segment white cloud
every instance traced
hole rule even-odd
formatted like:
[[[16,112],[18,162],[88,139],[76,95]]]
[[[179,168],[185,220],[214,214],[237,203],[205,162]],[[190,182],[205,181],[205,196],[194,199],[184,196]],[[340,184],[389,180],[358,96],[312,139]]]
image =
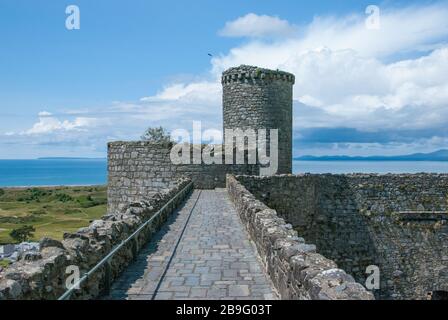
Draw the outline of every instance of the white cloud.
[[[231,49],[228,54],[212,58],[211,79],[208,85],[203,82],[182,83],[166,87],[164,91],[146,101],[169,100],[175,102],[177,107],[194,105],[195,101],[206,108],[208,101],[211,110],[220,97],[222,91],[206,89],[219,86],[220,73],[230,67],[247,64],[293,72],[296,76],[294,99],[308,106],[303,114],[295,114],[295,129],[318,127],[349,127],[364,131],[405,130],[436,130],[448,123],[448,6],[448,2],[426,6],[412,6],[400,9],[382,10],[380,31],[366,29],[364,13],[343,17],[316,17],[312,23],[303,27],[303,33],[285,33],[274,42],[260,40],[265,31],[255,28],[261,24],[242,22],[261,21],[256,17],[249,15],[228,23],[222,33],[235,36],[248,36],[256,38],[247,43]],[[425,137],[414,146],[421,149],[424,144],[436,146]],[[276,17],[285,26],[293,25]],[[220,109],[215,116],[220,117]]]
[[[300,145],[300,148],[293,154],[296,156],[308,154],[319,155],[357,155],[361,156],[380,155],[403,155],[421,152],[426,153],[432,152],[435,150],[446,149],[448,145],[448,137],[443,137],[435,136],[428,139],[417,139],[410,143],[397,143],[393,142],[387,143],[336,143],[316,145]]]
[[[44,111],[42,111],[38,113],[38,116],[41,117],[51,116],[52,114],[50,112]]]
[[[448,48],[438,49],[427,56],[416,59],[387,64],[375,59],[360,58],[354,51],[343,51],[319,50],[306,53],[289,62],[290,68],[296,75],[296,84],[294,92],[299,101],[310,106],[318,108],[332,116],[326,126],[349,126],[361,129],[411,128],[434,127],[448,121],[448,113],[446,109],[448,102],[448,70]],[[300,126],[313,126],[314,124],[305,120]],[[407,113],[411,108],[414,113]]]
[[[389,58],[401,54],[423,50],[427,52],[445,45],[448,39],[448,4],[445,2],[440,4],[425,6],[413,6],[400,9],[388,10],[384,7],[381,14],[381,30],[370,30],[365,27],[365,20],[366,16],[362,13],[345,17],[316,17],[308,26],[304,26],[300,34],[284,37],[274,43],[258,41],[252,41],[242,46],[231,49],[229,54],[213,59],[213,73],[219,73],[228,68],[242,64],[258,65],[261,67],[286,69],[301,56],[311,50],[327,48],[334,52],[349,49],[355,52],[362,58]]]
[[[364,56],[384,57],[401,52],[420,50],[428,50],[436,48],[437,44],[442,41],[446,41],[448,30],[448,6],[444,3],[426,6],[410,6],[406,8],[394,9],[381,8],[381,24],[379,30],[370,30],[365,27],[365,15],[352,15],[344,18],[328,17],[317,17],[308,27],[304,37],[296,45],[299,50],[306,48],[314,48],[325,45],[333,50],[352,49]]]
[[[202,104],[207,103],[213,103],[218,102],[216,98],[221,92],[221,87],[219,83],[213,82],[202,81],[188,84],[178,83],[174,84],[170,86],[166,86],[163,90],[154,96],[142,98],[141,101],[146,102],[162,102],[173,101],[171,102],[180,101],[198,103]]]
[[[304,33],[290,34],[274,42],[265,42],[256,39],[230,50],[228,54],[212,59],[212,77],[218,78],[222,71],[228,68],[242,64],[247,64],[292,72],[297,76],[293,94],[296,100],[309,106],[310,113],[296,116],[296,127],[300,128],[317,126],[328,127],[346,126],[366,130],[386,130],[390,128],[415,129],[434,128],[448,122],[448,76],[448,2],[425,6],[413,6],[397,9],[382,8],[381,30],[370,30],[365,27],[366,16],[362,13],[345,17],[316,17],[311,24],[303,27]],[[234,25],[234,21],[226,24],[226,28]],[[399,58],[406,55],[417,58]],[[235,21],[245,21],[244,17]]]
[[[34,135],[51,134],[60,131],[84,131],[98,123],[97,119],[94,118],[80,117],[75,118],[73,121],[67,120],[62,121],[55,117],[53,117],[51,113],[43,111],[38,113],[39,119],[31,128],[21,133],[27,135]]]
[[[62,120],[47,112],[40,112],[39,121],[24,133],[51,137],[43,142],[59,142],[73,140],[100,145],[108,140],[135,139],[149,126],[161,125],[171,129],[181,128],[190,129],[192,120],[202,120],[205,127],[219,129],[221,125],[222,109],[220,75],[225,69],[244,64],[288,71],[297,75],[294,90],[296,105],[301,105],[295,115],[295,130],[318,127],[327,128],[347,127],[365,131],[378,132],[389,130],[434,130],[445,127],[448,119],[448,2],[425,6],[413,6],[397,9],[382,8],[381,30],[369,30],[365,28],[363,12],[345,17],[317,17],[308,25],[301,27],[300,31],[291,23],[276,17],[249,14],[227,23],[220,33],[226,36],[250,37],[249,41],[231,49],[228,53],[212,58],[209,76],[200,80],[180,81],[167,85],[158,93],[135,102],[117,102],[106,108],[76,111],[67,113],[68,119]],[[406,150],[413,148],[426,151],[424,146],[440,146],[447,142],[446,133],[427,135],[414,143],[409,143],[401,149]],[[381,147],[399,149],[398,145],[393,143],[368,143],[344,144],[351,150],[372,150],[379,153]]]
[[[263,15],[259,15],[252,13],[250,13],[233,21],[227,22],[224,28],[219,33],[220,35],[228,37],[251,37],[255,38],[270,37],[281,37],[293,35],[297,32],[297,27],[291,24],[287,21],[274,16]]]
[[[323,105],[322,101],[310,95],[304,95],[297,98],[297,99],[299,102],[312,107],[322,107]]]

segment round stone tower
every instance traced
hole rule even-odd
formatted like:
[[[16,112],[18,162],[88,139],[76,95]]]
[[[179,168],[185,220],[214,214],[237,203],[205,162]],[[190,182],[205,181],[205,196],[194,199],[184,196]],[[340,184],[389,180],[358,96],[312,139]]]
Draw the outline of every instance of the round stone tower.
[[[241,66],[229,69],[223,73],[222,77],[223,93],[223,129],[240,129],[244,130],[251,129],[266,129],[269,137],[269,129],[278,129],[278,174],[288,174],[292,173],[292,138],[293,116],[292,108],[293,88],[295,77],[294,75],[286,72],[264,69],[252,66],[241,65]]]

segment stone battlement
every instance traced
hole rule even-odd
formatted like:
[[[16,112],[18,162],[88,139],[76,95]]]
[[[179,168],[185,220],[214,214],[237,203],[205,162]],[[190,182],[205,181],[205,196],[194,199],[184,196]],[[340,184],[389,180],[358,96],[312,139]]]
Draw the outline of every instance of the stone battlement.
[[[66,283],[68,266],[78,266],[81,275],[90,270],[118,245],[130,236],[144,223],[160,210],[160,215],[155,219],[136,237],[134,242],[123,246],[110,261],[110,280],[116,279],[121,272],[135,259],[137,254],[164,224],[171,215],[193,190],[189,179],[180,179],[173,183],[173,187],[160,192],[149,195],[137,202],[130,202],[119,211],[107,214],[91,223],[88,227],[82,228],[74,233],[65,233],[63,242],[47,238],[41,239],[39,252],[26,253],[16,262],[0,273],[0,300],[54,300],[58,298],[67,290]],[[97,299],[105,289],[104,280],[107,272],[104,266],[90,276],[89,280],[81,285],[80,289],[75,291],[71,299]],[[179,194],[179,198],[172,199]]]
[[[304,238],[283,219],[273,210],[257,199],[233,176],[228,175],[227,180],[227,189],[230,197],[233,201],[239,215],[256,246],[263,262],[264,266],[274,285],[277,289],[282,299],[299,300],[373,300],[373,294],[365,289],[360,283],[356,283],[354,278],[338,267],[335,262],[317,253],[315,245],[306,243]]]
[[[224,72],[222,76],[222,84],[237,83],[251,82],[264,81],[266,82],[279,80],[293,84],[295,83],[295,77],[293,74],[283,71],[266,69],[253,66],[242,65],[238,67],[231,68]]]
[[[380,289],[373,292],[378,299],[425,299],[435,297],[441,292],[448,292],[448,226],[447,222],[448,198],[448,174],[352,174],[292,175],[293,107],[293,85],[296,78],[290,73],[243,65],[226,71],[222,74],[223,96],[223,129],[278,129],[278,175],[260,178],[260,165],[193,164],[177,165],[170,161],[171,145],[158,146],[147,142],[115,142],[109,144],[109,170],[108,207],[110,212],[119,212],[130,203],[139,201],[154,192],[173,187],[173,181],[183,177],[190,178],[198,190],[226,187],[226,175],[237,176],[227,180],[227,188],[251,236],[256,243],[265,265],[276,287],[284,299],[372,299],[371,295],[360,285],[366,282],[366,268],[376,265],[380,271]],[[311,248],[296,237],[296,233],[317,247],[317,252],[296,252]],[[297,259],[288,261],[291,247],[298,255]],[[278,231],[270,238],[268,234],[274,229]],[[276,242],[278,235],[287,237]],[[224,135],[224,141],[234,140]],[[258,212],[261,207],[265,215]],[[333,282],[341,285],[332,287]]]
[[[301,175],[286,175],[269,177],[237,176],[236,179],[257,199],[278,213],[286,222],[291,224],[301,237],[316,245],[318,252],[335,263],[362,284],[366,281],[366,268],[372,264],[380,269],[380,289],[374,292],[378,299],[427,299],[432,292],[448,291],[448,228],[446,211],[448,210],[448,174],[388,174],[384,175],[372,174],[322,174],[305,174]]]

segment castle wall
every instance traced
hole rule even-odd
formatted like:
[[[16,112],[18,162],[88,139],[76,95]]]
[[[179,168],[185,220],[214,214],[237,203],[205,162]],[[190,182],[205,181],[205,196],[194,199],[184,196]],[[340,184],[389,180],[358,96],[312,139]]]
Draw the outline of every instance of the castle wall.
[[[222,77],[223,93],[223,129],[278,129],[278,147],[279,163],[278,174],[284,174],[292,173],[292,141],[293,111],[292,106],[294,75],[280,71],[276,71],[243,65],[243,66],[232,68],[224,72]]]
[[[226,173],[258,175],[258,167],[254,165],[234,165],[216,164],[208,165],[203,163],[199,164],[186,164],[179,165],[173,164],[170,158],[171,146],[138,141],[139,142],[112,142],[108,144],[108,212],[120,211],[128,204],[145,198],[154,193],[164,189],[172,188],[178,178],[187,177],[191,179],[196,189],[213,189],[218,187],[225,188]],[[193,154],[191,149],[191,159],[193,159]],[[224,158],[221,163],[225,163]]]
[[[230,196],[240,217],[257,249],[266,271],[282,299],[307,300],[374,300],[373,294],[369,292],[342,269],[338,269],[335,262],[318,253],[314,244],[307,244],[303,238],[299,237],[297,231],[292,229],[291,225],[286,223],[284,219],[278,216],[277,211],[271,209],[257,199],[233,176],[229,175],[227,179],[227,189]]]
[[[239,181],[244,185],[260,200],[276,211],[296,228],[300,236],[317,245],[318,251],[326,257],[335,260],[340,267],[354,276],[357,281],[364,282],[366,278],[365,270],[368,265],[376,265],[380,268],[381,282],[380,290],[376,292],[377,297],[387,299],[426,299],[431,291],[448,291],[448,227],[446,223],[448,219],[448,174],[417,174],[415,175],[312,175],[261,177],[238,177]]]
[[[158,145],[140,141],[138,142],[113,142],[108,144],[108,211],[118,211],[129,202],[138,201],[149,194],[172,186],[173,181],[180,177],[188,177],[192,179],[196,188],[205,189],[212,189],[218,187],[225,187],[225,174],[245,174],[258,175],[260,165],[237,165],[215,164],[209,165],[204,163],[179,165],[173,164],[170,158],[171,145]],[[295,80],[294,75],[284,72],[264,69],[248,66],[235,67],[224,72],[222,78],[223,91],[224,129],[279,129],[278,168],[278,173],[291,173],[292,169],[292,87]],[[226,162],[221,154],[222,163]],[[267,145],[269,150],[269,138]]]
[[[140,202],[130,202],[122,211],[106,215],[73,233],[65,233],[63,242],[44,237],[40,242],[40,252],[27,252],[17,261],[0,273],[0,300],[56,300],[67,291],[66,282],[68,275],[66,268],[75,266],[79,267],[80,274],[83,275],[94,267],[110,252],[130,236],[160,210],[160,214],[154,219],[131,241],[118,250],[110,260],[110,281],[116,279],[137,257],[138,253],[161,228],[172,214],[184,201],[192,191],[191,181],[187,179],[180,179],[174,183],[172,188],[145,198]],[[84,300],[100,298],[105,288],[106,268],[101,267],[89,276],[88,280],[81,284],[80,290],[75,290],[70,299]]]

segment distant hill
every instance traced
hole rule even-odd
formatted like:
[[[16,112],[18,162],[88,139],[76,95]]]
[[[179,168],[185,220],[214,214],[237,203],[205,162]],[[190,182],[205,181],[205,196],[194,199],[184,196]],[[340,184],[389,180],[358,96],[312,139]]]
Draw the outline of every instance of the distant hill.
[[[368,156],[364,157],[360,156],[303,156],[294,158],[294,160],[311,161],[448,161],[448,149],[444,149],[429,153],[419,153],[407,155],[389,156]]]

